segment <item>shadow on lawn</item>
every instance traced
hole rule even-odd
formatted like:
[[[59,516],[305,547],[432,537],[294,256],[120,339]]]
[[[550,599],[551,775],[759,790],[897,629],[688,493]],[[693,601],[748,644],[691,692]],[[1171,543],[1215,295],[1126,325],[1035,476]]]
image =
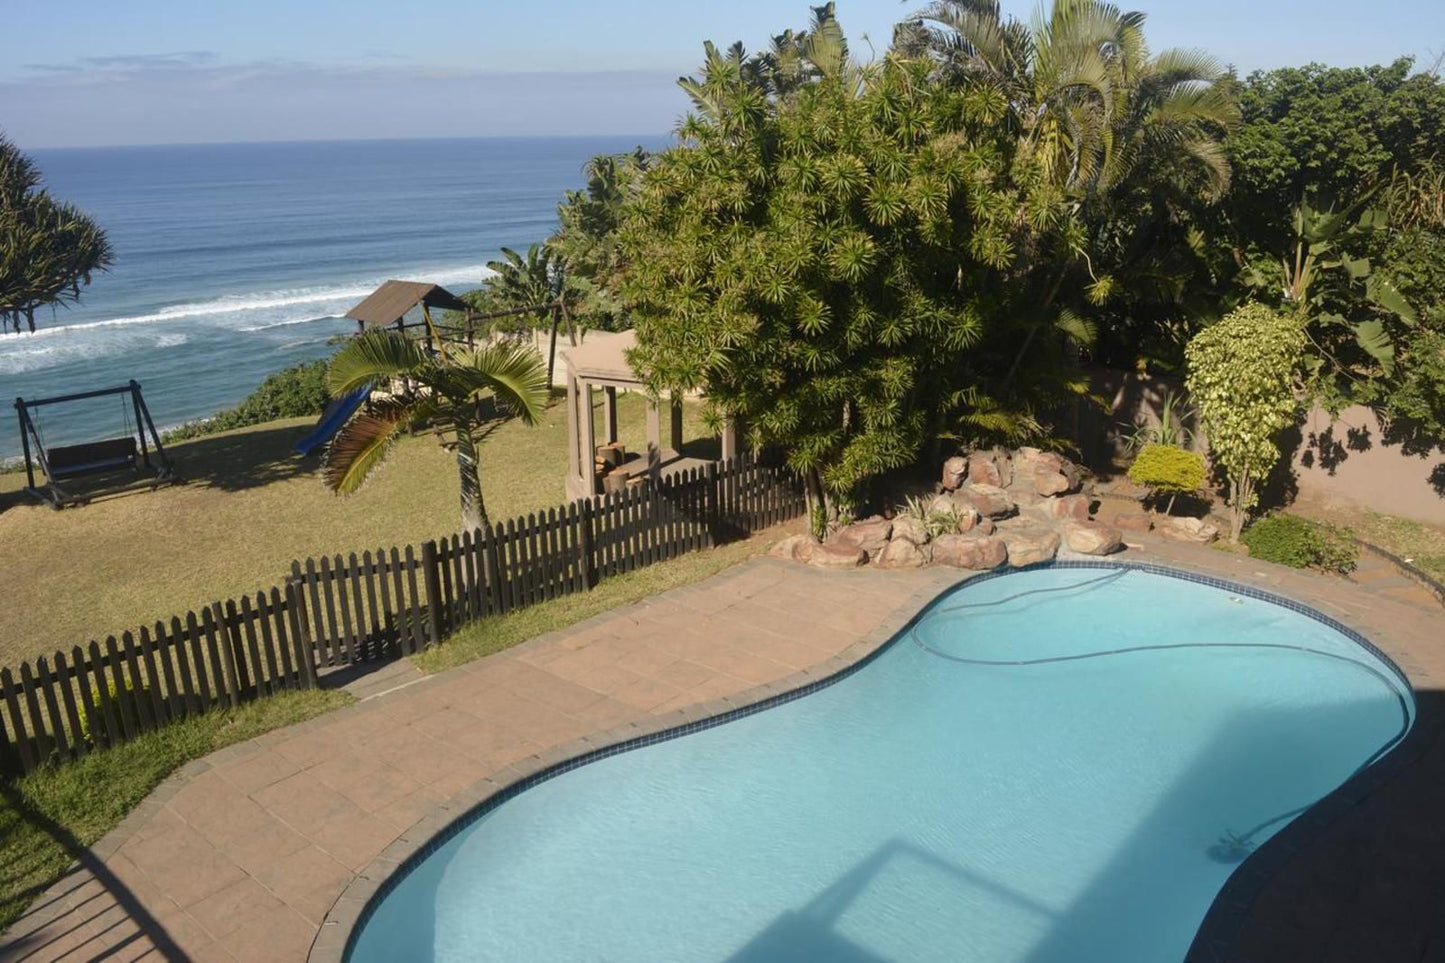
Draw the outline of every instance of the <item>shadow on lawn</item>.
[[[319,457],[303,458],[293,452],[292,445],[310,430],[311,425],[303,424],[232,434],[199,438],[178,446],[171,451],[177,473],[184,483],[231,491],[250,489],[312,473],[319,468]]]
[[[148,947],[160,959],[182,963],[188,958],[163,927],[147,910],[133,892],[88,848],[82,845],[66,828],[29,806],[11,782],[0,783],[4,803],[26,823],[58,842],[74,861],[58,881],[40,884],[16,894],[17,899],[27,901],[39,898],[0,938],[0,959],[13,960],[137,958]],[[0,882],[9,888],[5,875],[25,873],[29,866],[5,866]]]

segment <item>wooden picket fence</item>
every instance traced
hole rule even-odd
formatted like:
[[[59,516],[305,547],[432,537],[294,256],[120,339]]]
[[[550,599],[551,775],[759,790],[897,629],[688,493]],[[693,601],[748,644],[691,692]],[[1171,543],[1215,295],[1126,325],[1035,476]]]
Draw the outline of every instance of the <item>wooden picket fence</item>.
[[[748,460],[691,469],[652,483],[415,546],[295,562],[285,584],[106,639],[0,671],[0,774],[16,774],[125,742],[170,721],[291,689],[313,687],[329,668],[418,653],[469,622],[593,588],[598,581],[746,535],[805,513],[805,499],[792,476],[782,469]]]

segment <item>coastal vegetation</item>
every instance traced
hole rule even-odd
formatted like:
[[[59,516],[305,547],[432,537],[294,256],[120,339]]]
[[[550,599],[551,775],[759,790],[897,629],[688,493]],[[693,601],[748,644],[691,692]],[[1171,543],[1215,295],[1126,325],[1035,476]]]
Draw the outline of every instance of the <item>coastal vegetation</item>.
[[[317,415],[324,410],[330,398],[325,384],[326,360],[296,364],[269,375],[235,407],[224,410],[209,418],[187,423],[164,433],[163,440],[167,442],[184,440],[261,424],[282,419]]]
[[[114,256],[105,232],[91,218],[74,205],[54,199],[44,187],[38,167],[10,141],[0,135],[0,333],[7,322],[17,334],[23,321],[30,332],[36,331],[35,312],[47,305],[62,305],[79,300],[81,288],[89,285],[94,274],[110,267]]]

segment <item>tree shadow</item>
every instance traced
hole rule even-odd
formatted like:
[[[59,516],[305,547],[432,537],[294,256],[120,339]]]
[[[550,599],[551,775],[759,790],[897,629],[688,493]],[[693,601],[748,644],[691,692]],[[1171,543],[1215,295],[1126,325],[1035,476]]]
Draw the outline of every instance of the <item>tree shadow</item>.
[[[38,899],[5,933],[0,943],[0,960],[32,960],[72,958],[96,961],[114,958],[136,959],[147,941],[158,959],[182,963],[189,959],[166,930],[133,893],[90,848],[81,844],[68,829],[32,807],[11,781],[0,782],[4,804],[24,822],[59,843],[74,862],[58,881],[30,887],[14,897],[27,902]],[[8,865],[0,873],[0,884],[10,891],[9,873],[24,874],[27,865]]]
[[[203,486],[226,491],[238,491],[261,487],[312,473],[319,466],[319,459],[302,457],[294,453],[292,446],[313,428],[308,423],[286,427],[281,426],[199,438],[176,446],[170,450],[176,473],[185,484]]]
[[[1268,475],[1258,486],[1259,508],[1265,510],[1280,508],[1293,503],[1299,494],[1299,475],[1295,468],[1296,454],[1304,442],[1302,429],[1304,422],[1303,417],[1284,431],[1278,440],[1281,455]]]

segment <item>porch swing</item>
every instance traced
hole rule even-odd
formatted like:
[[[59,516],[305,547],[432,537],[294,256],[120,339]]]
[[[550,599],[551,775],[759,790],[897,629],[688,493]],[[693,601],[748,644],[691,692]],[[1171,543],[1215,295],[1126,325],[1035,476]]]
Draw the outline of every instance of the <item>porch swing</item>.
[[[111,495],[147,486],[152,490],[177,481],[170,458],[165,451],[136,381],[132,380],[125,385],[48,398],[15,401],[27,478],[26,492],[57,510],[72,505],[83,504],[103,495]],[[40,410],[44,407],[115,395],[119,397],[123,433],[96,441],[52,447],[46,446]],[[112,476],[124,472],[143,480],[129,480],[80,489],[69,487],[70,480],[91,476]],[[46,479],[43,487],[36,484],[37,465]]]

